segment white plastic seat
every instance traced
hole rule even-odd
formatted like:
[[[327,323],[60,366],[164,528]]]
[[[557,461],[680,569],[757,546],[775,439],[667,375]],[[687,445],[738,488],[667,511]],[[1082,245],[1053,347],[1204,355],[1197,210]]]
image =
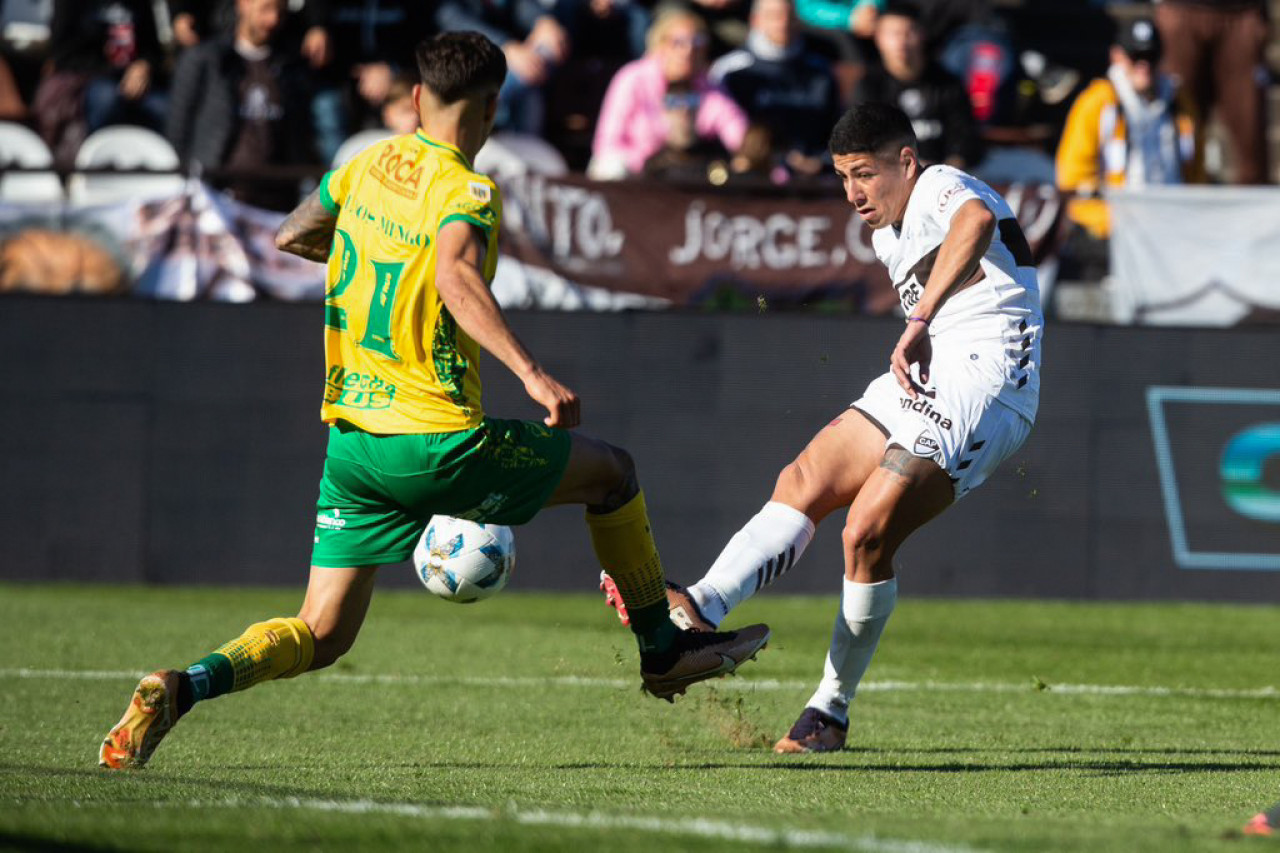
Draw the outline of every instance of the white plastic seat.
[[[0,122],[0,171],[10,167],[18,167],[28,169],[42,169],[53,166],[52,153],[39,135],[24,125],[10,122]],[[64,193],[61,181],[55,172],[34,172],[10,173],[6,171],[0,178],[0,200],[9,203],[54,203],[63,201]]]
[[[334,156],[331,165],[334,169],[343,165],[369,146],[390,138],[395,135],[390,129],[378,128],[359,131],[346,139],[339,147]]]
[[[123,169],[149,169],[159,171],[170,170],[172,174],[110,174],[76,173],[71,176],[68,185],[70,200],[76,205],[105,204],[132,199],[162,197],[181,193],[185,179],[178,172],[180,164],[177,153],[164,137],[144,127],[121,125],[106,127],[92,134],[83,142],[76,156],[75,167],[85,169],[113,167]]]
[[[510,132],[500,132],[492,135],[476,155],[474,164],[477,171],[495,178],[519,175],[530,173],[558,177],[567,174],[569,170],[563,155],[549,143],[537,136]]]

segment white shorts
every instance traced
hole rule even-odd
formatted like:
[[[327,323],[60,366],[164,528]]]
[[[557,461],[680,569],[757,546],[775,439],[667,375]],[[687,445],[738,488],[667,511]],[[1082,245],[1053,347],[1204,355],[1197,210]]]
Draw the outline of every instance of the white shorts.
[[[891,372],[874,379],[860,398],[850,405],[870,418],[886,435],[885,446],[897,445],[915,456],[935,461],[951,478],[957,499],[984,482],[998,466],[1021,446],[1030,432],[1031,422],[990,393],[990,385],[973,376],[965,363],[953,359],[941,360],[934,358],[929,381],[913,401],[901,388]]]

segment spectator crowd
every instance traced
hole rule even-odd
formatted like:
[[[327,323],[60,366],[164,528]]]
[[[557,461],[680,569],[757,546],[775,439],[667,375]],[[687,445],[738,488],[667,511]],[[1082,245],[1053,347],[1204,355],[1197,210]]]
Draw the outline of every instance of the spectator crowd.
[[[556,147],[569,166],[604,180],[643,176],[689,183],[795,185],[831,180],[825,138],[840,112],[855,102],[884,101],[902,107],[915,127],[925,163],[949,163],[998,180],[1009,177],[999,155],[1013,148],[1035,155],[1012,176],[1054,181],[1071,195],[1072,242],[1086,267],[1104,251],[1110,227],[1102,192],[1111,187],[1206,180],[1205,131],[1211,115],[1225,129],[1227,173],[1240,183],[1266,183],[1264,56],[1269,24],[1264,0],[1171,0],[1108,10],[1105,0],[995,2],[971,0],[561,0],[1,0],[0,119],[27,123],[66,165],[87,136],[110,124],[139,124],[166,136],[186,168],[208,174],[236,197],[260,206],[286,210],[297,198],[297,167],[333,164],[344,141],[360,131],[410,132],[415,126],[413,47],[435,31],[477,29],[502,47],[510,68],[499,102],[498,130],[538,137]]]

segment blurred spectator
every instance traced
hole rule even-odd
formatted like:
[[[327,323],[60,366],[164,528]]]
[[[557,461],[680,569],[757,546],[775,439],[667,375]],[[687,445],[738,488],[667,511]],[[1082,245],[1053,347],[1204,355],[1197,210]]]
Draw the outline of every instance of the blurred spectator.
[[[748,32],[747,20],[750,7],[750,0],[684,0],[684,5],[700,17],[706,26],[709,43],[709,55],[718,56],[742,46],[745,42]],[[679,4],[681,0],[674,0]]]
[[[792,171],[806,175],[816,174],[821,168],[831,128],[841,111],[838,89],[826,60],[807,51],[798,31],[794,0],[754,0],[750,21],[751,29],[745,47],[721,57],[711,68],[710,79],[725,90],[753,121],[768,128],[774,149]]]
[[[0,57],[0,120],[9,121],[22,121],[27,117],[28,111],[17,84],[11,71],[8,62]]]
[[[180,50],[184,50],[212,37],[232,32],[236,22],[235,0],[169,0],[170,19],[175,45]]]
[[[564,11],[557,17],[564,20],[577,57],[590,56],[628,61],[644,54],[646,33],[651,21],[650,9],[641,0],[559,0],[558,4]]]
[[[1123,26],[1111,51],[1111,64],[1106,77],[1094,80],[1073,103],[1057,152],[1057,182],[1060,189],[1077,195],[1068,203],[1068,215],[1074,226],[1063,253],[1063,277],[1097,280],[1106,269],[1106,240],[1110,233],[1110,215],[1105,201],[1098,195],[1108,188],[1180,183],[1201,178],[1200,154],[1192,108],[1187,99],[1178,96],[1175,80],[1156,71],[1161,53],[1161,39],[1152,20],[1141,17]]]
[[[708,181],[716,168],[727,174],[729,154],[718,139],[700,137],[696,130],[696,118],[702,97],[687,82],[669,85],[663,101],[663,115],[666,132],[662,147],[645,161],[643,174],[648,177],[687,183]]]
[[[273,40],[282,24],[284,0],[236,0],[237,19],[234,34],[201,43],[182,54],[175,73],[167,134],[184,163],[194,163],[208,169],[259,170],[266,166],[314,161],[306,112],[307,97],[300,60],[275,48]],[[242,177],[231,182],[230,189],[238,199],[264,208],[287,209],[297,201],[296,185]]]
[[[539,0],[440,0],[436,20],[442,31],[471,30],[481,32],[503,49],[508,65],[508,74],[499,96],[498,128],[536,135],[542,132],[545,105],[543,88],[553,74],[570,56],[570,43],[567,29],[555,15],[555,4],[545,4]],[[565,13],[565,0],[561,0],[560,12]]]
[[[413,88],[418,79],[406,74],[400,74],[393,80],[381,113],[383,126],[398,135],[415,133],[419,125],[419,115],[413,99]]]
[[[163,129],[167,100],[157,85],[162,54],[156,31],[154,12],[149,0],[55,0],[50,35],[50,72],[37,90],[34,107],[41,133],[60,158],[66,161],[86,134],[112,123],[132,123],[158,130]]]
[[[169,0],[169,9],[175,47],[178,53],[205,40],[233,34],[236,26],[236,0]],[[322,25],[321,12],[329,8],[323,0],[319,2],[306,2],[299,12],[289,12],[273,42],[282,49],[303,51],[309,58],[316,53],[327,57],[328,37]],[[287,8],[296,8],[298,4],[290,3]]]
[[[975,118],[981,123],[1008,121],[1008,116],[1002,115],[1014,95],[1016,70],[1012,37],[1006,24],[992,9],[990,0],[913,0],[920,11],[918,21],[924,36],[926,54],[936,58],[943,68],[960,79],[965,85]]]
[[[698,97],[695,130],[699,138],[715,137],[732,153],[741,145],[748,123],[746,115],[728,95],[711,85],[706,74],[707,31],[700,17],[684,9],[668,9],[658,15],[650,30],[647,55],[622,67],[611,81],[603,103],[597,125],[589,174],[599,179],[614,179],[641,173],[647,159],[661,148],[667,138],[666,93],[673,86],[687,85]]]
[[[52,21],[52,0],[3,0],[0,4],[0,55],[8,65],[24,104],[31,104],[34,99],[34,92],[44,72]]]
[[[1207,118],[1212,110],[1220,117],[1231,139],[1236,182],[1243,184],[1268,183],[1264,89],[1266,71],[1263,64],[1268,32],[1264,0],[1164,0],[1155,6],[1156,23],[1165,41],[1166,70],[1180,78],[1185,91],[1193,99],[1199,116]]]
[[[302,37],[301,52],[311,68],[316,90],[312,103],[317,148],[322,159],[329,162],[346,136],[363,127],[376,125],[396,73],[415,71],[414,48],[435,31],[433,16],[434,4],[426,0],[307,0],[307,21],[312,24]]]
[[[910,119],[918,139],[920,157],[926,164],[945,163],[964,169],[969,168],[980,159],[982,146],[968,93],[963,83],[927,56],[917,7],[909,3],[891,2],[881,12],[876,23],[875,43],[882,61],[863,77],[855,93],[856,103],[879,102],[900,107]]]

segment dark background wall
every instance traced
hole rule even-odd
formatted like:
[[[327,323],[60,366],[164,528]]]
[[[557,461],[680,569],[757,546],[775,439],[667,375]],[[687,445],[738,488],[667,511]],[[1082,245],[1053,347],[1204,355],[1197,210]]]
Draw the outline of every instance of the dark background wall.
[[[306,574],[325,436],[317,411],[322,378],[320,304],[227,305],[0,298],[0,579],[178,583],[302,583]],[[1161,330],[1051,325],[1046,336],[1042,410],[1029,442],[992,479],[907,543],[899,557],[903,590],[926,595],[1280,600],[1280,572],[1182,569],[1174,563],[1145,396],[1150,386],[1276,387],[1280,348],[1275,332]],[[725,542],[766,500],[777,472],[884,367],[901,325],[897,321],[768,313],[762,314],[513,314],[513,326],[551,372],[582,395],[585,430],[633,451],[669,574],[680,581],[698,578]],[[519,557],[513,588],[592,589],[597,571],[579,510],[559,507],[517,530]],[[1226,437],[1202,416],[1173,437],[1186,506],[1207,505],[1216,542],[1251,537],[1246,550],[1280,553],[1280,525],[1224,515],[1212,473]],[[782,592],[833,591],[842,570],[838,517],[825,523],[808,555],[777,589]],[[500,365],[490,359],[484,365],[486,409],[494,415],[532,417],[538,414]],[[384,584],[416,584],[407,566],[385,571]],[[1263,407],[1258,417],[1280,422],[1280,406]]]

